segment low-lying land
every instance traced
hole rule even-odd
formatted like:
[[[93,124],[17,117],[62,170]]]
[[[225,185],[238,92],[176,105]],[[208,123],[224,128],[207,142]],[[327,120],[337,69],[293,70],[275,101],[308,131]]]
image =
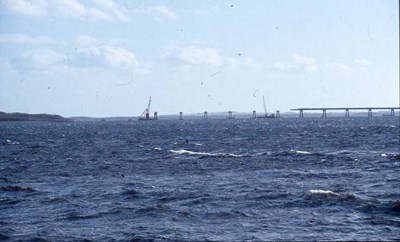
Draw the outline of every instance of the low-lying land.
[[[17,113],[10,113],[0,112],[0,122],[24,121],[42,121],[63,122],[68,122],[73,120],[71,120],[63,117],[59,115],[43,114],[37,114]]]

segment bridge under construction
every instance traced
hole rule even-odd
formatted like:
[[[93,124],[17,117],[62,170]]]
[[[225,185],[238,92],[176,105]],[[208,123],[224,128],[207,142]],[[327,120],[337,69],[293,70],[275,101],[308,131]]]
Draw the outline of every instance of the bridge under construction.
[[[390,116],[395,116],[395,110],[400,110],[400,107],[343,107],[345,108],[342,107],[338,108],[301,108],[291,109],[291,111],[299,111],[299,116],[300,118],[304,118],[304,111],[322,111],[322,117],[325,118],[327,117],[327,111],[345,111],[345,117],[349,117],[350,115],[350,110],[356,110],[361,111],[363,110],[368,111],[368,117],[372,117],[372,111],[375,110],[390,110]]]

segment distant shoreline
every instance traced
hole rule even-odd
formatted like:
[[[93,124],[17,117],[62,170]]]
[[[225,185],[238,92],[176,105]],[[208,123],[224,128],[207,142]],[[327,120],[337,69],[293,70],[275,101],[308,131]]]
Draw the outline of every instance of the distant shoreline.
[[[35,121],[39,121],[60,122],[72,122],[73,120],[66,118],[63,117],[59,115],[43,114],[38,114],[18,113],[10,113],[0,112],[0,122],[18,122]]]

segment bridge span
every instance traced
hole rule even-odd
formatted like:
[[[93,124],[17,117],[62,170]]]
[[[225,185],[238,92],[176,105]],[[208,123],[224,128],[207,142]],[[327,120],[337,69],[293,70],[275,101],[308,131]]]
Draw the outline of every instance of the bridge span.
[[[372,117],[372,110],[390,110],[390,116],[395,116],[395,111],[393,110],[400,110],[400,107],[344,107],[345,108],[341,107],[337,108],[301,108],[291,109],[291,111],[298,111],[300,112],[300,116],[298,117],[303,118],[304,116],[304,111],[322,111],[322,118],[326,118],[327,116],[327,111],[345,111],[345,117],[349,117],[350,115],[350,110],[367,110],[368,112],[368,117]]]

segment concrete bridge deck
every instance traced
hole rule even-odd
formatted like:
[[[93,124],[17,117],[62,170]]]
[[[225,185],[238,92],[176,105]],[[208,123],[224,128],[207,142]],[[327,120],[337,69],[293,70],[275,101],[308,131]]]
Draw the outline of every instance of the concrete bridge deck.
[[[291,109],[291,111],[300,111],[300,118],[303,118],[304,116],[303,112],[306,111],[322,111],[322,117],[325,118],[327,117],[326,111],[345,111],[345,117],[349,117],[350,115],[350,110],[367,110],[369,115],[367,116],[372,117],[372,110],[390,110],[390,116],[395,116],[395,111],[393,110],[400,110],[400,107],[340,107],[336,108],[301,108]]]

